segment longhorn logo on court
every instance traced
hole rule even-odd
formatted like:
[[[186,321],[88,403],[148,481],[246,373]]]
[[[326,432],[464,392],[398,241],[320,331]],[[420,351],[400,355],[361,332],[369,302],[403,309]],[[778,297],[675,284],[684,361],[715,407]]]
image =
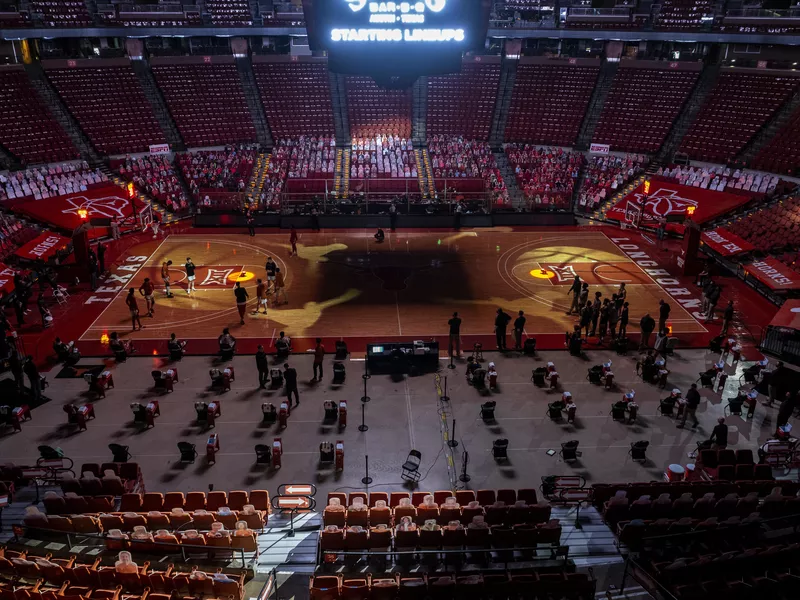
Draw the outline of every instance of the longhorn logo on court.
[[[124,219],[131,203],[127,199],[117,196],[109,196],[97,198],[88,198],[84,196],[75,196],[64,200],[72,207],[61,211],[65,214],[73,214],[77,215],[79,210],[86,210],[89,217],[93,216],[111,218],[115,217]]]
[[[692,206],[697,207],[697,201],[687,198],[681,197],[677,191],[664,188],[660,188],[647,198],[646,209],[642,215],[644,219],[653,220],[671,214],[681,214],[685,213],[688,206]],[[640,204],[645,195],[638,192],[634,194],[636,201],[629,201],[628,204]]]

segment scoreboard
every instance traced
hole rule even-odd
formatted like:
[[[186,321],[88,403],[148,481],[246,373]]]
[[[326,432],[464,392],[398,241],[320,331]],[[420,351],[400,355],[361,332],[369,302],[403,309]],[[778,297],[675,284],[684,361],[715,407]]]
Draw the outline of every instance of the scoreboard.
[[[406,77],[459,71],[461,55],[466,51],[483,49],[486,36],[491,0],[419,0],[397,1],[347,0],[304,0],[311,49],[328,51],[331,70],[344,73],[365,74],[377,77]]]

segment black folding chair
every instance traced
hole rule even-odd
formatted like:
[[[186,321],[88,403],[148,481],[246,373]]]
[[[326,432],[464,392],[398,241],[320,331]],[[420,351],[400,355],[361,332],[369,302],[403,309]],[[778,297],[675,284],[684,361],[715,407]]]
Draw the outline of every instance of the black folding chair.
[[[409,453],[405,462],[402,466],[401,478],[408,481],[414,482],[418,482],[420,478],[419,468],[421,461],[421,454],[419,451],[412,449]]]
[[[271,464],[271,450],[270,446],[263,444],[255,445],[256,460],[256,464]]]
[[[631,443],[631,447],[629,451],[630,456],[633,461],[643,462],[647,461],[646,452],[650,442],[645,440],[639,440]]]
[[[112,462],[125,463],[132,456],[129,452],[129,446],[120,445],[120,444],[113,443],[108,445],[109,450],[112,452]]]
[[[183,463],[187,462],[194,463],[195,459],[198,455],[195,444],[193,444],[186,442],[179,442],[177,444],[180,454],[180,462]]]

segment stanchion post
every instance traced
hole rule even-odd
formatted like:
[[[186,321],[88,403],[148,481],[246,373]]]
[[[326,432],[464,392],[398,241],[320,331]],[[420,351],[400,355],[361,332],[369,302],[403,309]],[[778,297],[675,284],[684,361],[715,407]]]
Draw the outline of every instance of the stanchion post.
[[[450,358],[448,366],[448,369],[454,370],[456,367],[454,363],[454,353],[452,352],[450,352]]]
[[[459,481],[463,483],[468,483],[471,479],[467,472],[467,467],[469,460],[469,453],[465,450],[463,455],[462,462],[462,472],[459,477]]]
[[[361,398],[361,403],[366,403],[370,401],[371,400],[369,396],[367,394],[367,381],[371,378],[370,374],[365,372],[362,376],[362,379],[364,383],[364,394]]]
[[[450,448],[454,448],[458,446],[458,442],[455,439],[455,433],[456,421],[454,418],[453,423],[452,432],[450,440],[448,441],[448,445]]]
[[[444,392],[442,396],[441,395],[441,399],[443,402],[447,402],[451,401],[447,393],[447,376],[445,376],[444,379]]]
[[[362,422],[358,429],[360,432],[364,432],[368,431],[368,427],[365,423],[365,405],[366,404],[362,403]]]
[[[361,479],[362,484],[369,486],[373,481],[373,479],[369,476],[368,455],[365,455],[365,477]]]

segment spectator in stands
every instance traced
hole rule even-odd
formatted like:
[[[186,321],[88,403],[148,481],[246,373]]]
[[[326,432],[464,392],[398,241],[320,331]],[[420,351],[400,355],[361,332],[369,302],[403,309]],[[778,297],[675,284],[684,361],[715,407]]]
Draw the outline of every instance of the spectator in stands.
[[[655,328],[656,322],[647,312],[642,318],[640,322],[641,340],[639,349],[642,350],[649,347],[649,342],[650,336]]]
[[[126,157],[125,163],[119,167],[120,175],[127,180],[132,181],[139,191],[148,195],[173,212],[179,212],[189,208],[189,202],[175,170],[169,157],[156,155],[144,155],[137,158]],[[157,235],[157,228],[154,217],[153,226],[153,233]]]
[[[117,573],[128,574],[137,574],[139,571],[138,565],[132,561],[131,552],[124,551],[119,553],[118,560],[115,564],[115,570]]]
[[[729,327],[734,317],[734,303],[732,299],[730,299],[723,313],[723,320],[720,335],[723,336],[728,334]]]
[[[713,445],[714,443],[718,449],[725,449],[728,444],[728,427],[725,423],[725,418],[721,416],[718,420],[718,424],[713,428],[711,436],[709,440]]]
[[[28,198],[32,198],[36,200],[70,194],[87,190],[89,186],[108,181],[107,176],[98,169],[90,169],[86,162],[37,167],[8,174],[0,183],[0,200]]]

